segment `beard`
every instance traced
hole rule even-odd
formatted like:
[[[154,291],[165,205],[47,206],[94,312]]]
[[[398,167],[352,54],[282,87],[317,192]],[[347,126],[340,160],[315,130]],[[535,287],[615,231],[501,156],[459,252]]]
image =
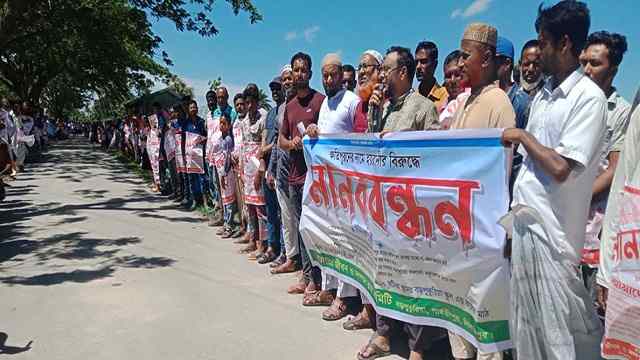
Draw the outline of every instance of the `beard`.
[[[520,83],[520,84],[525,91],[530,91],[536,88],[541,83],[543,79],[543,75],[540,75],[537,80],[533,82],[529,82],[523,77],[521,78]]]
[[[364,103],[368,102],[375,88],[376,84],[377,83],[369,81],[358,89],[358,94],[360,98]]]
[[[295,89],[297,90],[301,90],[305,89],[309,87],[309,81],[302,80],[300,81],[296,81],[294,84]]]
[[[375,74],[370,78],[369,78],[367,82],[358,87],[358,94],[361,100],[365,102],[367,104],[369,100],[378,83],[378,78]]]
[[[342,91],[342,87],[329,88],[325,87],[324,86],[326,96],[329,98],[331,98],[335,96],[341,89]]]

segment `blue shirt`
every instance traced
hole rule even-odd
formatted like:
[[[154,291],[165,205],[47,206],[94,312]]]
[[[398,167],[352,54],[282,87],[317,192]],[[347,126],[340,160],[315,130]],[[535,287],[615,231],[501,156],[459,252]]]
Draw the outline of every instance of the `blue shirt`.
[[[181,130],[184,132],[191,132],[206,137],[207,133],[204,119],[198,116],[193,120],[190,117],[182,121]]]
[[[530,105],[532,98],[528,93],[523,90],[521,86],[514,84],[507,94],[513,106],[516,116],[516,127],[520,129],[526,129],[529,115]],[[512,163],[512,170],[509,184],[510,194],[512,193],[514,183],[517,176],[522,165],[522,155],[518,151],[514,151],[514,155]]]
[[[514,109],[516,116],[516,127],[520,129],[525,129],[526,127],[529,113],[530,105],[532,99],[528,93],[523,90],[521,86],[517,86],[514,84],[511,88],[507,94],[511,102]]]
[[[232,106],[227,105],[223,111],[220,107],[217,107],[214,111],[212,115],[213,118],[217,118],[221,116],[223,113],[228,117],[230,121],[230,125],[233,125],[237,117],[237,114],[235,110]]]

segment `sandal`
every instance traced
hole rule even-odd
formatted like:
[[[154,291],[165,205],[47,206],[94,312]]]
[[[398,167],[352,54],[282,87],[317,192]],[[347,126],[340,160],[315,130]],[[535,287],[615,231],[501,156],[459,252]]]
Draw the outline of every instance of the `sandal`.
[[[364,329],[372,329],[373,325],[371,321],[370,320],[366,320],[361,316],[359,315],[355,317],[350,319],[343,323],[343,329],[350,331],[352,331]]]
[[[377,334],[373,334],[368,343],[364,351],[370,353],[368,357],[363,356],[361,352],[358,352],[357,357],[358,360],[370,360],[379,358],[389,356],[391,355],[391,351],[386,349],[386,351],[382,349],[376,344],[373,341]]]
[[[247,243],[251,242],[243,237],[239,238],[238,238],[232,242],[235,244],[249,244]]]
[[[255,251],[249,254],[248,259],[250,261],[255,261],[262,257],[265,254],[259,251],[261,250],[255,250]]]
[[[282,265],[286,262],[286,256],[282,255],[281,255],[274,261],[269,264],[269,267],[272,268],[276,268]]]
[[[270,251],[265,252],[260,258],[257,259],[259,264],[264,264],[272,262],[278,258],[278,256],[272,252]]]
[[[307,286],[308,285],[304,282],[299,282],[294,285],[291,286],[287,289],[287,293],[292,295],[303,294],[306,296],[305,290]]]
[[[257,249],[256,245],[252,243],[247,246],[239,251],[240,254],[249,254],[256,251]]]
[[[325,310],[322,314],[322,319],[326,321],[334,321],[339,320],[343,318],[348,315],[348,305],[344,302],[337,306],[336,307],[334,301],[329,308]]]
[[[245,244],[249,243],[252,239],[252,237],[250,233],[244,233],[246,234],[237,240],[233,242],[235,243],[238,244]]]
[[[302,305],[307,307],[326,306],[330,306],[333,302],[334,296],[327,292],[323,291],[316,291],[305,294]]]

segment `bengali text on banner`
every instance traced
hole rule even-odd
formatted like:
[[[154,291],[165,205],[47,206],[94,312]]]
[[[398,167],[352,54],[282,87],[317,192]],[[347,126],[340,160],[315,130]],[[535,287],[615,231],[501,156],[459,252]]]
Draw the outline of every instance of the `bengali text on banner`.
[[[411,323],[443,327],[463,336],[485,353],[511,348],[509,332],[508,263],[504,257],[505,233],[497,222],[508,210],[508,171],[510,164],[509,149],[501,145],[501,129],[390,133],[381,140],[377,134],[328,135],[315,139],[304,138],[305,158],[308,168],[304,191],[300,231],[313,262],[327,272],[357,287],[371,302],[380,314]]]

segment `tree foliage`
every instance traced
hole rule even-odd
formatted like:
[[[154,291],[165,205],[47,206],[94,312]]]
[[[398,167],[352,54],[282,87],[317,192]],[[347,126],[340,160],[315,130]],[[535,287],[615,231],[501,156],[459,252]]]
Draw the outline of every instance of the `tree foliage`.
[[[167,85],[174,90],[180,95],[184,97],[185,96],[189,96],[187,97],[193,98],[194,94],[193,92],[193,88],[187,85],[182,79],[175,75],[171,75],[168,80]]]
[[[209,88],[209,90],[215,91],[216,89],[222,85],[222,79],[219,75],[219,77],[215,79],[208,82]]]
[[[161,49],[162,39],[154,33],[150,20],[166,19],[173,23],[177,31],[192,31],[204,36],[213,36],[219,32],[213,21],[214,0],[0,0],[0,86],[17,97],[37,103],[41,102],[54,111],[62,114],[88,102],[92,98],[102,99],[109,98],[108,102],[123,102],[134,94],[147,92],[155,80],[161,79],[178,86],[182,85],[171,74],[169,68],[171,61],[168,54]],[[235,14],[246,12],[252,23],[261,20],[261,16],[250,0],[226,0]],[[164,63],[157,62],[158,58],[164,59]],[[181,90],[188,92],[186,84]]]
[[[259,89],[259,93],[258,106],[268,111],[272,109],[271,101],[268,96],[263,89]]]

